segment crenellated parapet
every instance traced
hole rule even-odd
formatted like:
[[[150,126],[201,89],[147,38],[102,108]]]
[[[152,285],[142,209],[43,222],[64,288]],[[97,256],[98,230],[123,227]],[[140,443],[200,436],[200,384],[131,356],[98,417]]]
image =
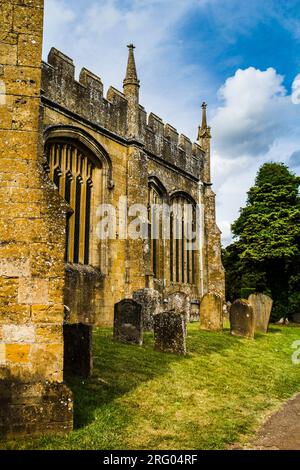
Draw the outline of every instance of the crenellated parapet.
[[[205,164],[205,153],[199,144],[191,142],[189,138],[181,134],[172,126],[163,122],[161,118],[152,113],[148,115],[144,108],[135,100],[131,98],[131,94],[138,98],[139,81],[129,80],[127,77],[124,81],[124,94],[113,87],[109,88],[105,98],[103,94],[103,84],[100,78],[85,68],[82,69],[79,75],[79,80],[75,80],[75,68],[73,60],[53,47],[48,55],[48,63],[42,63],[42,91],[45,98],[55,104],[78,116],[98,125],[122,138],[138,142],[150,156],[155,157],[192,175],[197,178],[202,179],[202,175]],[[129,72],[136,74],[135,67],[130,63]],[[131,55],[129,59],[133,60]]]
[[[126,137],[127,129],[126,130],[127,101],[124,95],[120,92],[112,87],[108,89],[106,99],[103,95],[103,84],[100,78],[85,68],[81,69],[78,82],[75,78],[75,67],[72,59],[71,59],[53,47],[48,55],[48,63],[42,63],[42,88],[44,96],[55,103],[80,116],[122,137]]]
[[[159,157],[171,164],[201,179],[201,176],[204,164],[205,154],[202,148],[196,143],[192,143],[190,139],[183,134],[179,134],[175,128],[169,124],[164,124],[161,118],[152,113],[149,113],[147,124],[143,130],[145,147],[147,151],[154,155]]]

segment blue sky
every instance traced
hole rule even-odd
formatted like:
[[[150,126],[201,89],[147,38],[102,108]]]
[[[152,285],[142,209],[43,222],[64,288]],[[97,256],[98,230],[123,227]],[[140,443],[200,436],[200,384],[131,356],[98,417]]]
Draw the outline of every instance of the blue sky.
[[[102,77],[106,89],[111,85],[121,89],[125,71],[127,55],[126,44],[133,41],[136,46],[136,58],[141,87],[141,102],[148,112],[154,112],[194,140],[200,119],[200,107],[203,100],[209,103],[209,119],[212,127],[213,143],[212,166],[214,185],[217,196],[217,216],[225,244],[230,241],[230,225],[237,216],[239,209],[245,202],[246,192],[253,183],[257,170],[264,161],[282,161],[288,163],[296,173],[300,174],[300,74],[300,32],[300,0],[65,0],[45,0],[46,11],[45,18],[44,60],[51,46],[55,46],[73,58],[78,72],[83,65]]]

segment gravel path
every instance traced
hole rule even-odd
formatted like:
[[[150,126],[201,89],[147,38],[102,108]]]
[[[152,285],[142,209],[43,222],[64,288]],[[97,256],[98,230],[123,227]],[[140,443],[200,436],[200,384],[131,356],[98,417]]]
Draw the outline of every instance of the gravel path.
[[[287,401],[280,410],[271,415],[259,430],[254,439],[243,449],[270,450],[300,450],[300,393],[293,398]]]

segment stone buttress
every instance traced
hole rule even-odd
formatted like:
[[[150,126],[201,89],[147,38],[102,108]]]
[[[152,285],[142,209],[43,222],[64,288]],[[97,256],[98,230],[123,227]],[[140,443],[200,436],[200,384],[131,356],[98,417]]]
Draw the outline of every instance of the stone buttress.
[[[41,77],[41,59],[43,20],[43,1],[38,0],[22,1],[3,0],[0,6],[1,17],[0,32],[0,77],[2,89],[0,112],[0,179],[1,183],[0,214],[0,400],[0,433],[6,435],[30,433],[66,432],[72,429],[72,394],[63,382],[63,337],[62,332],[63,316],[64,266],[63,253],[65,241],[65,207],[53,185],[45,176],[40,163],[41,146],[39,120]]]

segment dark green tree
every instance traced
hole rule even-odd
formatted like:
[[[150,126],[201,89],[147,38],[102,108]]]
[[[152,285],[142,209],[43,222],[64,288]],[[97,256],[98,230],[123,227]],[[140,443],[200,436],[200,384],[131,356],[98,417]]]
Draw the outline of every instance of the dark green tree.
[[[298,293],[300,285],[299,261],[300,257],[300,201],[299,192],[300,178],[291,173],[287,166],[281,163],[266,163],[260,168],[255,181],[255,185],[249,190],[246,206],[240,210],[240,215],[231,227],[234,237],[234,243],[225,249],[223,254],[224,264],[227,271],[226,278],[229,291],[229,297],[233,297],[244,288],[249,288],[270,293],[274,300],[274,313],[275,317],[288,316],[300,307],[300,297]]]

